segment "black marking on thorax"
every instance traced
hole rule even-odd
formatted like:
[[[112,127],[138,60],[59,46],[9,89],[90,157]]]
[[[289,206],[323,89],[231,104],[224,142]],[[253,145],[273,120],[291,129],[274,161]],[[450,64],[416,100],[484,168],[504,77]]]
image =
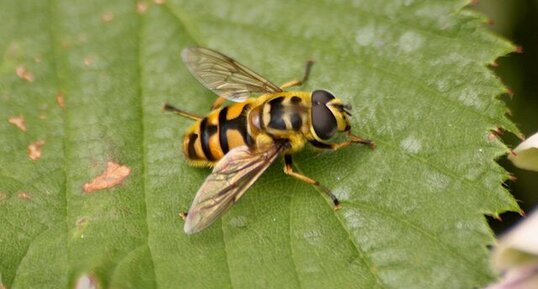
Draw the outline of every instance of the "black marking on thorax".
[[[290,130],[292,129],[296,131],[300,129],[302,125],[302,119],[298,108],[303,99],[297,96],[292,96],[288,104],[284,104],[285,96],[280,96],[269,101],[268,104],[270,108],[270,121],[268,127],[275,129],[282,130]],[[284,117],[289,117],[291,127],[287,127]]]
[[[294,113],[290,115],[290,120],[293,130],[297,131],[301,128],[302,124],[302,119],[299,113]]]
[[[302,101],[302,99],[300,97],[296,96],[292,96],[291,99],[291,103],[296,104],[296,105],[301,103]]]
[[[285,130],[286,129],[286,125],[283,118],[284,114],[284,105],[281,103],[284,101],[285,97],[281,96],[271,100],[268,102],[270,109],[270,121],[268,125],[268,127],[275,129]]]

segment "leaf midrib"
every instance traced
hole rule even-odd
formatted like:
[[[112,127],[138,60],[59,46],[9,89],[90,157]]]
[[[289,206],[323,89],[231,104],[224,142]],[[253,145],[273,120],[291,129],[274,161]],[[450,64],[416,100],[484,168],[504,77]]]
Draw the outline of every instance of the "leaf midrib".
[[[144,195],[144,206],[143,208],[146,232],[145,241],[145,246],[147,247],[151,264],[151,272],[152,272],[154,288],[157,288],[156,283],[157,282],[152,249],[149,243],[151,229],[149,225],[148,210],[147,172],[147,149],[145,123],[144,89],[143,82],[144,84],[143,62],[142,51],[145,19],[144,15],[133,14],[138,21],[137,30],[138,28],[137,39],[137,49],[136,53],[137,63],[137,70],[138,86],[136,96],[138,97],[139,109],[140,137],[142,165],[140,173],[142,177],[142,188]],[[133,7],[137,6],[137,1],[133,1]],[[116,263],[120,264],[121,260]],[[124,258],[128,256],[127,253]],[[132,250],[135,251],[136,247]]]

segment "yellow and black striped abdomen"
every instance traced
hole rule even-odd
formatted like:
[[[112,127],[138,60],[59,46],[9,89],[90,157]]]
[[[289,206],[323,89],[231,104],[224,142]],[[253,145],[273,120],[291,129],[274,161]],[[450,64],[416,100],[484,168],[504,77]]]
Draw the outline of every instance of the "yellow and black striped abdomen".
[[[238,146],[247,145],[251,146],[253,143],[253,138],[248,134],[247,114],[255,101],[250,99],[244,102],[237,103],[212,111],[209,115],[193,124],[188,130],[184,137],[183,144],[183,151],[186,158],[195,166],[208,166],[219,160],[230,150]]]

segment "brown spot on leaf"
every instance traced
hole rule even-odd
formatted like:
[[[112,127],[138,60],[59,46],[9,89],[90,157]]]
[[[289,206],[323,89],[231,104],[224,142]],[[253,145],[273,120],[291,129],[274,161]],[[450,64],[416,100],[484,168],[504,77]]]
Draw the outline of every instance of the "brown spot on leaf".
[[[73,238],[77,239],[82,238],[80,239],[84,238],[84,233],[86,228],[89,223],[90,219],[86,216],[81,216],[76,222],[76,229],[73,234]]]
[[[34,76],[31,72],[26,69],[26,67],[21,65],[16,68],[16,75],[21,79],[26,81],[31,82],[34,80]]]
[[[90,193],[95,191],[113,187],[117,185],[122,183],[125,178],[129,175],[131,171],[129,167],[125,166],[112,162],[108,162],[107,167],[103,173],[95,178],[89,182],[84,184],[83,188],[85,193]]]
[[[89,220],[89,218],[85,216],[84,216],[80,218],[76,221],[76,225],[77,229],[82,229],[88,224]]]
[[[90,56],[86,56],[84,59],[84,64],[87,66],[89,66],[93,64],[93,60]]]
[[[59,107],[63,108],[61,109],[65,108],[65,99],[64,97],[65,95],[63,91],[58,91],[58,93],[56,95],[56,101]]]
[[[74,237],[83,239],[84,237],[84,232],[90,221],[90,218],[84,216],[78,219],[76,225],[77,226],[75,232]]]
[[[72,43],[66,40],[65,40],[61,42],[61,47],[65,49],[68,49],[72,47]]]
[[[33,143],[28,146],[28,155],[31,160],[37,160],[41,158],[42,154],[41,150],[42,146],[46,143],[42,140],[39,140]]]
[[[17,198],[21,200],[31,200],[31,197],[29,193],[25,192],[18,192],[17,194]]]
[[[7,201],[8,195],[6,193],[2,192],[0,192],[0,206],[6,199]],[[1,289],[1,286],[0,288]]]
[[[145,12],[147,11],[148,7],[146,3],[142,1],[141,1],[137,3],[137,13],[141,15],[146,13]]]
[[[508,87],[506,87],[506,92],[510,98],[511,99],[512,99],[514,94],[512,89]]]
[[[108,11],[104,13],[101,17],[102,21],[106,23],[111,22],[114,18],[114,14],[112,12]]]
[[[497,129],[491,130],[489,131],[487,137],[489,141],[492,141],[503,135],[503,132],[501,128],[495,128]]]
[[[154,3],[158,5],[161,5],[165,3],[165,0],[154,0]]]
[[[9,118],[8,121],[10,124],[14,125],[20,129],[21,131],[26,132],[27,130],[24,119],[21,114],[21,116],[14,116]]]

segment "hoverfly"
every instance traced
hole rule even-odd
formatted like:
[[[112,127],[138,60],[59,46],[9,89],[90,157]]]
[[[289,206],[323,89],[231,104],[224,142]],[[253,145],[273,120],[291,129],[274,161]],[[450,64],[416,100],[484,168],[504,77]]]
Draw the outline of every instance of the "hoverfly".
[[[204,117],[181,110],[165,103],[164,110],[173,112],[195,121],[185,134],[183,141],[183,152],[190,165],[201,167],[213,167],[213,171],[206,179],[199,189],[185,218],[184,231],[188,234],[199,232],[211,224],[237,201],[245,192],[275,160],[280,155],[284,156],[284,173],[321,189],[331,198],[336,208],[340,207],[338,199],[323,185],[311,178],[295,171],[293,167],[292,154],[302,149],[307,142],[318,148],[336,150],[354,143],[364,144],[375,147],[372,141],[352,134],[349,121],[351,106],[323,89],[311,92],[301,91],[284,91],[289,87],[301,85],[307,81],[313,61],[307,62],[304,75],[301,80],[294,80],[278,86],[231,58],[216,51],[205,48],[187,48],[182,51],[182,59],[192,74],[206,87],[218,95],[211,108],[211,112]],[[327,142],[338,132],[347,132],[347,140],[340,143]],[[228,106],[222,106],[225,100],[237,102]]]

